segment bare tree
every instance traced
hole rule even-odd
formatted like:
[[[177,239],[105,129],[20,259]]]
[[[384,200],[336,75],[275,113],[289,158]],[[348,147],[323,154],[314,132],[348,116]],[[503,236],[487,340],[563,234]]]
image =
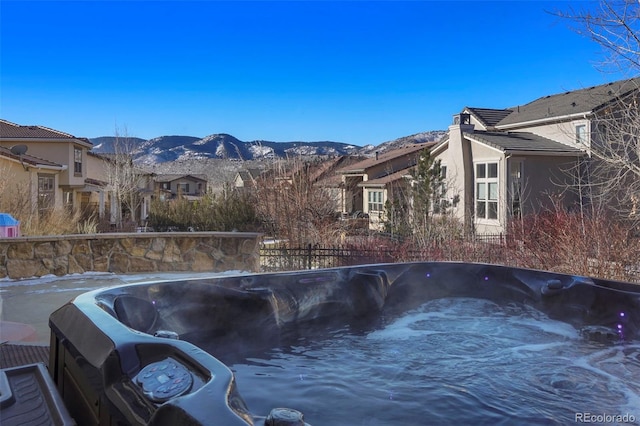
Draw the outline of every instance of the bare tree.
[[[326,243],[333,239],[337,239],[336,201],[328,190],[316,184],[313,173],[314,165],[298,158],[273,162],[271,170],[267,171],[256,183],[255,187],[258,211],[263,220],[266,231],[270,233],[275,237],[288,240],[290,244],[299,245],[311,243]]]
[[[558,16],[568,19],[573,23],[572,27],[577,33],[589,38],[603,48],[604,59],[598,64],[600,70],[627,73],[631,76],[637,75],[640,70],[640,3],[636,0],[600,0],[597,7],[592,9],[570,9],[565,12],[555,12]],[[595,3],[588,3],[589,7]]]
[[[143,185],[140,171],[134,166],[132,154],[135,148],[133,139],[129,137],[126,126],[123,131],[116,129],[113,145],[113,153],[107,156],[106,166],[107,180],[108,184],[107,188],[112,195],[111,218],[118,229],[122,229],[127,215],[130,222],[136,220],[136,214],[142,202],[140,194],[140,190]]]
[[[605,206],[627,220],[631,219],[635,224],[640,223],[640,103],[640,65],[640,2],[636,0],[601,0],[596,8],[579,10],[573,9],[566,12],[558,12],[557,15],[570,20],[573,28],[576,32],[591,39],[601,47],[605,57],[596,65],[601,70],[607,72],[620,72],[630,78],[626,83],[620,84],[613,101],[596,111],[591,130],[591,137],[585,139],[585,148],[593,160],[581,165],[580,175],[582,179],[579,183],[581,191],[587,190],[594,205],[599,208]]]

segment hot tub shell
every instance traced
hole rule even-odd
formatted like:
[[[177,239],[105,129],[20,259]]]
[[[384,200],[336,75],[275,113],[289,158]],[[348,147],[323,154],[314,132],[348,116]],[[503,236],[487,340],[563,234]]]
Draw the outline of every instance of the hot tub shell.
[[[581,330],[586,338],[612,344],[640,339],[640,285],[532,270],[482,264],[422,262],[395,264],[381,264],[297,272],[223,276],[214,278],[134,284],[97,290],[81,295],[50,316],[51,337],[50,372],[71,415],[78,424],[132,424],[255,425],[270,424],[266,413],[252,413],[238,393],[231,370],[221,360],[196,344],[204,339],[214,339],[219,344],[220,355],[245,341],[254,344],[258,336],[264,343],[277,342],[278,335],[303,323],[315,322],[364,320],[388,309],[410,309],[430,300],[445,297],[476,297],[503,303],[514,302],[533,306],[553,318],[570,323]]]

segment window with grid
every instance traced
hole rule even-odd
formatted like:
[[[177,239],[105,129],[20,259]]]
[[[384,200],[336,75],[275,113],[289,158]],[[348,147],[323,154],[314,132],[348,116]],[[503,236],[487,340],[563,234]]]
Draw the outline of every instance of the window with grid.
[[[82,175],[82,150],[78,148],[74,148],[74,173],[77,177],[77,175]]]
[[[490,163],[476,163],[475,183],[476,187],[476,219],[498,219],[498,162]]]
[[[383,191],[368,191],[368,212],[383,212]]]
[[[447,166],[440,166],[440,176],[441,180],[438,185],[436,191],[438,193],[434,194],[433,209],[434,213],[445,213],[447,208],[449,204],[447,197],[447,186],[446,182],[447,176]]]
[[[40,174],[42,175],[38,175],[38,209],[40,216],[44,216],[53,209],[55,200],[55,179],[53,175]]]

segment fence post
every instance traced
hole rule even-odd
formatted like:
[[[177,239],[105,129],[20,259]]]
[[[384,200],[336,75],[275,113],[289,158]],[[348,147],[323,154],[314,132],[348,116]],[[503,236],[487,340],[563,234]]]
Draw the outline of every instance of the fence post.
[[[307,258],[308,264],[307,269],[312,269],[312,245],[313,244],[309,243],[307,249]]]

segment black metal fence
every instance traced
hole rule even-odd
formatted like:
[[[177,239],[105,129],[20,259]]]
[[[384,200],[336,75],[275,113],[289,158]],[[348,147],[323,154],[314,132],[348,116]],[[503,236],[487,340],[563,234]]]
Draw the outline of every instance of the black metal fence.
[[[418,249],[393,241],[377,240],[342,246],[325,247],[318,244],[308,244],[304,246],[288,247],[287,243],[262,243],[260,250],[260,258],[261,270],[265,272],[303,270],[367,264],[421,261],[456,261],[501,264],[515,267],[538,268],[535,258],[527,257],[527,251],[523,249],[522,243],[504,234],[476,236],[464,239],[453,239],[435,242],[429,247]],[[605,270],[595,261],[594,265],[590,265],[587,275],[640,283],[640,267],[636,264],[629,266],[609,262],[604,266],[623,267],[624,271]],[[567,272],[561,268],[558,272]]]
[[[393,255],[389,249],[358,249],[343,247],[322,247],[318,245],[309,244],[303,247],[267,246],[263,245],[260,250],[260,259],[262,271],[272,271],[295,270],[323,268],[373,263],[380,263],[393,262]]]
[[[481,237],[465,240],[459,239],[435,243],[429,247],[417,250],[410,247],[391,243],[387,244],[377,241],[375,247],[367,248],[360,245],[327,247],[316,244],[310,244],[303,246],[289,247],[285,244],[262,244],[260,251],[260,261],[262,271],[278,271],[312,269],[366,264],[438,260],[463,260],[473,262],[481,262],[498,263],[504,261],[505,256],[508,256],[506,248],[507,240],[505,236],[501,235],[485,235]]]

